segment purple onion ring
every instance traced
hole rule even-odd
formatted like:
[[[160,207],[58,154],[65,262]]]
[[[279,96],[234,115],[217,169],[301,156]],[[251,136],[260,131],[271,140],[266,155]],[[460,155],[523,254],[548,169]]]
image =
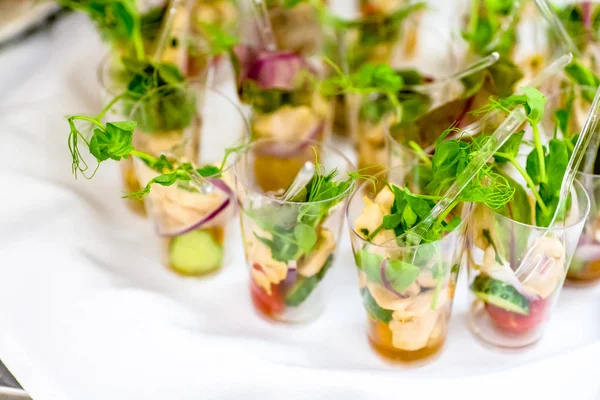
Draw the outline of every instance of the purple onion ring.
[[[183,229],[165,232],[164,230],[159,230],[159,235],[166,237],[173,237],[180,236],[200,228],[207,224],[228,208],[235,196],[233,192],[225,182],[218,178],[207,178],[215,187],[224,192],[228,197],[212,211],[198,221]]]
[[[380,269],[380,273],[382,282],[385,288],[396,295],[401,298],[407,298],[408,296],[397,291],[393,288],[391,284],[387,279],[385,271],[389,259],[385,259],[381,264]]]

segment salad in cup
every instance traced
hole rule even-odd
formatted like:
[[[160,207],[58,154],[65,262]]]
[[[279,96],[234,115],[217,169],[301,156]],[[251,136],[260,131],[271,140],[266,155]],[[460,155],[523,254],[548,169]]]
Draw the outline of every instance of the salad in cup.
[[[419,90],[410,93],[411,87],[407,87],[403,94],[398,95],[399,99],[405,98],[406,105],[398,118],[394,118],[390,108],[379,113],[378,128],[385,133],[385,141],[380,147],[379,161],[391,166],[408,164],[423,157],[431,157],[440,131],[450,125],[459,128],[457,132],[450,134],[449,139],[465,133],[469,136],[476,136],[485,130],[493,131],[502,119],[497,115],[475,112],[488,104],[490,97],[507,97],[513,93],[517,82],[521,79],[522,74],[518,68],[504,59],[500,59],[488,67],[459,79],[451,77],[420,85]],[[369,103],[365,103],[365,108],[369,107]]]
[[[546,111],[546,97],[533,88],[524,88],[522,94],[491,102],[489,108],[507,111],[515,107],[525,106],[527,113],[526,129],[512,136],[494,156],[494,168],[505,177],[514,191],[514,196],[501,210],[480,206],[475,207],[470,225],[468,258],[471,306],[469,317],[471,330],[483,343],[504,348],[519,348],[533,344],[541,337],[562,286],[572,256],[589,212],[589,199],[582,185],[576,181],[571,191],[569,205],[558,216],[558,223],[549,231],[548,227],[557,209],[561,185],[573,146],[573,138],[554,136],[545,143],[541,122]],[[538,260],[538,264],[523,262],[530,259]],[[540,264],[540,268],[530,267]]]
[[[238,91],[241,102],[252,107],[251,124],[252,138],[270,138],[282,140],[297,139],[308,141],[324,141],[330,137],[333,118],[333,112],[331,102],[321,91],[319,67],[300,55],[286,51],[270,51],[245,45],[236,45],[233,49],[233,60],[236,70]]]
[[[237,149],[227,150],[223,161],[217,165],[210,164],[199,167],[182,157],[178,158],[165,155],[156,156],[135,148],[133,137],[137,125],[135,121],[112,122],[104,124],[98,119],[84,116],[73,116],[68,119],[70,128],[69,143],[75,177],[78,173],[89,179],[93,177],[101,163],[110,159],[118,161],[124,158],[134,157],[137,163],[136,167],[143,185],[139,191],[127,194],[126,198],[147,199],[149,212],[155,223],[157,232],[164,240],[164,259],[169,268],[180,274],[188,276],[199,276],[209,274],[219,270],[223,266],[225,229],[235,210],[235,197],[227,181],[227,157]],[[80,147],[86,147],[97,165],[90,174],[91,166],[85,159]],[[92,123],[94,127],[91,135],[83,133],[78,126],[80,122]]]
[[[357,176],[352,165],[343,154],[332,148],[315,141],[309,142],[293,140],[261,139],[252,143],[243,151],[238,153],[235,165],[236,185],[241,211],[241,222],[244,247],[250,275],[250,292],[253,304],[259,314],[271,320],[286,322],[303,322],[314,318],[323,310],[328,292],[326,285],[339,243],[345,203],[353,188]]]
[[[466,238],[466,221],[471,212],[472,203],[481,203],[497,209],[502,207],[514,194],[505,178],[488,167],[484,167],[446,211],[436,220],[423,237],[416,241],[410,239],[414,228],[428,216],[450,186],[465,170],[468,160],[476,156],[480,142],[468,143],[457,139],[443,140],[453,130],[449,129],[440,134],[433,157],[425,163],[415,163],[404,166],[397,166],[377,176],[384,184],[377,187],[367,181],[351,198],[346,212],[358,274],[360,291],[368,318],[367,333],[372,346],[383,358],[404,363],[423,363],[439,353],[445,341],[455,287]]]
[[[552,7],[545,7],[544,3],[536,1],[509,1],[475,0],[462,3],[466,5],[459,12],[462,16],[462,24],[461,33],[468,47],[465,59],[467,63],[478,57],[488,54],[493,51],[499,52],[501,59],[511,60],[522,71],[525,84],[557,57],[571,50],[564,28],[558,21]],[[549,34],[539,35],[541,31]]]
[[[586,155],[584,166],[577,176],[578,181],[584,186],[591,200],[591,209],[589,218],[586,222],[578,245],[568,270],[567,277],[567,283],[581,285],[593,284],[600,279],[600,259],[599,246],[597,201],[598,195],[600,166],[597,160],[597,152],[591,149]],[[568,82],[563,89],[549,95],[547,108],[555,111],[543,119],[541,125],[547,137],[562,138],[570,152],[583,127],[591,105],[590,98],[594,96],[595,87],[578,86]]]
[[[163,262],[172,271],[185,276],[201,276],[211,274],[220,270],[224,264],[226,230],[235,212],[235,197],[228,181],[225,165],[209,165],[189,170],[190,180],[181,180],[170,186],[159,185],[151,190],[145,198],[149,214],[154,222],[157,233],[163,241]],[[177,163],[173,163],[165,170],[139,159],[137,168],[141,183],[147,185],[162,179],[163,171],[171,171],[179,167]],[[133,196],[142,197],[142,191]]]
[[[328,0],[263,0],[266,4],[270,22],[277,47],[282,50],[289,51],[306,56],[317,54],[321,49],[323,45],[323,26],[319,18],[319,13],[322,8],[326,6]]]

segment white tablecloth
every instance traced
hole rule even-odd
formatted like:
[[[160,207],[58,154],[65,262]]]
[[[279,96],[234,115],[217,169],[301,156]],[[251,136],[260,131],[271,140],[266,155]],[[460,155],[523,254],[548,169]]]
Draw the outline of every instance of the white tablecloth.
[[[232,262],[220,275],[204,280],[178,278],[158,264],[158,243],[148,222],[131,215],[121,202],[117,164],[103,166],[93,181],[75,180],[71,176],[65,115],[77,112],[94,113],[102,106],[94,71],[105,50],[84,17],[70,16],[48,31],[0,54],[0,357],[35,400],[228,399],[352,400],[409,398],[514,399],[600,399],[600,289],[565,289],[543,340],[527,352],[501,353],[482,347],[470,334],[466,325],[466,284],[460,280],[447,345],[439,360],[418,370],[388,366],[369,349],[364,332],[364,314],[358,292],[353,262],[346,233],[330,278],[334,283],[327,310],[315,323],[299,326],[271,325],[253,313],[247,288],[247,274],[237,227],[228,239],[235,250]]]

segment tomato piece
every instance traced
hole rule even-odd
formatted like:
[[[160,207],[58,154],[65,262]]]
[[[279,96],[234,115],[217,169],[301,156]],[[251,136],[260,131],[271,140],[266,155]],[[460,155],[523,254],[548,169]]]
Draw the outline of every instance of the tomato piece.
[[[546,315],[547,301],[543,299],[529,301],[529,315],[523,315],[506,310],[488,303],[486,305],[486,310],[495,325],[500,329],[512,334],[523,334],[531,332],[541,324],[544,320]]]
[[[284,308],[284,303],[280,285],[271,285],[271,296],[261,287],[255,283],[253,279],[250,279],[250,288],[252,299],[256,307],[262,312],[268,315],[280,314]],[[255,263],[252,267],[259,270],[262,270],[261,266]]]

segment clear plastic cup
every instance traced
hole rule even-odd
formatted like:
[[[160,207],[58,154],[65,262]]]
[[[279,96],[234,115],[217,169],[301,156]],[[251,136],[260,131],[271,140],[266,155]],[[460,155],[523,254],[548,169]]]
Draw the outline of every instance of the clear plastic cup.
[[[187,181],[179,181],[169,186],[154,184],[145,199],[145,204],[156,231],[163,241],[162,260],[166,267],[183,276],[199,276],[210,275],[219,271],[228,261],[226,245],[226,233],[236,209],[236,201],[233,189],[231,171],[232,157],[227,159],[223,174],[203,177],[214,185],[213,191],[204,193],[197,182]],[[192,153],[188,146],[161,149],[161,153],[174,158],[174,163],[189,161],[200,167],[210,164],[218,167],[222,164],[226,148],[239,146],[248,138],[249,134],[247,122],[238,105],[227,96],[215,89],[209,88],[204,101],[197,99],[198,115],[202,115],[202,125],[193,125],[194,129],[202,129],[202,150],[199,158],[197,150],[192,161],[187,155]],[[136,159],[135,171],[140,183],[145,185],[160,173],[146,166],[143,161]],[[136,132],[137,137],[147,137]],[[144,103],[137,106],[145,107]]]
[[[519,222],[483,206],[476,206],[469,223],[468,255],[470,312],[468,325],[475,336],[486,345],[507,349],[518,349],[534,344],[542,337],[546,325],[551,316],[565,278],[569,264],[574,253],[581,233],[589,214],[590,199],[580,181],[575,181],[571,194],[572,200],[564,223],[550,231],[546,228]],[[542,268],[518,276],[514,273],[532,245],[542,259],[555,257],[558,261],[544,264]],[[520,207],[532,207],[528,203]],[[560,237],[565,238],[564,246]]]
[[[386,186],[381,184],[375,191],[371,182],[366,182],[351,196],[347,209],[347,218],[355,260],[358,271],[360,292],[367,315],[367,335],[372,348],[385,359],[406,364],[422,364],[430,361],[439,354],[445,343],[457,278],[465,244],[466,220],[470,211],[469,204],[453,211],[460,217],[464,220],[452,231],[439,240],[414,246],[398,246],[393,231],[383,231],[369,239],[370,232],[381,224],[384,209],[391,207],[394,197]],[[377,176],[381,180],[386,180],[391,184],[401,187],[408,186],[412,193],[419,193],[425,184],[420,174],[423,163],[404,166],[398,166]]]
[[[333,108],[330,99],[322,93],[321,84],[325,71],[323,62],[313,64],[311,60],[289,52],[269,51],[249,46],[236,46],[236,60],[238,79],[238,92],[242,103],[248,105],[251,109],[250,114],[252,139],[301,140],[308,140],[326,142],[331,135],[333,120]]]
[[[592,174],[587,174],[579,172],[576,179],[583,184],[591,201],[591,208],[590,213],[585,225],[569,267],[567,275],[567,283],[571,285],[585,286],[600,283],[600,208],[598,202],[600,199],[600,175]]]
[[[202,93],[206,84],[206,79],[208,75],[207,62],[199,61],[208,57],[205,42],[198,38],[190,37],[185,39],[187,51],[189,58],[185,63],[189,73],[195,77],[185,89],[186,93],[177,95],[169,94],[169,90],[176,90],[181,92],[181,85],[164,86],[163,93],[166,99],[165,104],[175,102],[175,96],[181,97],[177,102],[194,102],[194,96],[198,93]],[[102,60],[97,71],[97,76],[102,92],[103,105],[107,106],[118,96],[123,96],[133,75],[124,65],[120,57],[109,52]],[[149,117],[140,109],[135,115],[130,112],[140,99],[133,95],[121,98],[105,115],[105,120],[110,121],[124,120],[130,118],[146,118],[137,123],[149,125]],[[134,192],[140,190],[140,185],[135,173],[134,161],[130,158],[120,161],[123,186],[124,192]],[[128,199],[126,204],[135,213],[142,216],[146,215],[143,202],[135,199]],[[178,61],[170,59],[177,56],[178,52],[173,46],[164,53],[165,61]],[[168,127],[156,124],[152,127],[146,126],[145,131],[161,132],[165,133]],[[157,114],[168,113],[169,109],[159,111],[155,110]],[[183,47],[180,37],[178,47]],[[147,103],[154,102],[150,99],[147,99]],[[178,135],[170,133],[173,138]],[[147,107],[153,107],[148,103]]]
[[[506,57],[516,64],[524,73],[523,82],[527,82],[557,58],[570,50],[563,39],[564,27],[553,24],[554,17],[543,11],[542,2],[534,1],[516,0],[498,5],[483,1],[479,2],[463,1],[456,5],[457,14],[460,21],[457,36],[464,39],[473,34],[480,38],[485,37],[481,33],[484,29],[493,30],[494,34],[488,35],[487,40],[476,40],[476,44],[464,42],[465,54],[462,58],[466,64],[477,58],[488,54],[494,51],[498,51],[502,57]],[[494,14],[490,19],[481,17],[487,14],[486,7],[502,7],[504,11]],[[475,12],[474,6],[481,8],[479,13]],[[544,85],[551,85],[554,81],[548,80]],[[492,27],[497,24],[497,28]]]
[[[241,209],[241,223],[245,254],[250,274],[250,292],[253,305],[257,312],[267,319],[284,322],[303,322],[316,318],[324,309],[329,292],[328,284],[331,279],[329,271],[335,261],[335,255],[340,242],[340,233],[343,222],[343,211],[348,197],[354,188],[354,183],[329,195],[323,193],[318,202],[307,202],[306,192],[288,201],[282,201],[279,196],[289,187],[301,168],[306,162],[319,163],[321,172],[325,174],[337,169],[332,181],[345,181],[354,166],[340,151],[318,142],[259,140],[250,144],[245,151],[238,153],[235,163],[236,191]],[[315,184],[310,191],[317,190]],[[312,241],[305,238],[312,237]]]
[[[555,137],[564,138],[566,133],[572,146],[582,129],[590,107],[596,88],[567,84],[565,88],[555,91],[547,96],[546,111],[541,123],[541,132],[549,140]],[[600,280],[600,254],[597,237],[600,240],[600,235],[597,234],[598,205],[600,181],[597,176],[600,169],[600,162],[596,160],[592,173],[585,173],[579,172],[577,178],[584,186],[591,201],[591,208],[590,215],[586,223],[567,274],[567,283],[572,285],[585,286],[593,284]],[[571,115],[566,124],[558,124],[555,116],[559,113]],[[562,132],[565,126],[568,132]]]
[[[437,139],[445,130],[457,122],[454,117],[458,115],[455,110],[448,110],[448,117],[439,121],[433,121],[425,116],[410,124],[398,124],[393,115],[388,116],[383,126],[386,140],[384,149],[380,152],[378,160],[390,168],[398,165],[406,165],[416,162],[422,161],[423,157],[432,157]],[[458,135],[467,140],[467,136],[476,136],[484,132],[491,133],[497,128],[502,120],[503,113],[497,112],[476,118],[468,117],[463,124],[456,125],[461,129],[454,133],[450,133],[447,138],[450,139]],[[411,142],[417,144],[424,152],[417,151]],[[469,99],[460,100],[461,106],[469,103]]]
[[[600,61],[600,36],[597,29],[594,26],[600,6],[600,0],[581,1],[568,0],[556,5],[555,10],[558,17],[571,39],[573,44],[578,52],[577,59],[590,69],[594,70]],[[552,44],[558,52],[564,47],[564,43],[560,39],[551,36],[553,40]]]
[[[170,186],[154,185],[145,200],[146,207],[155,227],[156,232],[162,240],[162,262],[171,270],[182,276],[197,277],[211,275],[221,270],[226,262],[226,233],[236,209],[235,198],[232,190],[223,178],[219,177],[205,177],[217,188],[206,195],[200,191],[197,184],[191,181],[180,181]],[[136,170],[141,182],[144,184],[159,174],[137,159]]]
[[[435,1],[430,9],[415,12],[398,24],[394,30],[377,38],[378,42],[371,38],[378,26],[385,27],[392,23],[385,19],[391,16],[387,14],[370,14],[355,22],[356,27],[340,33],[340,52],[349,71],[357,71],[364,63],[381,64],[388,64],[398,70],[417,70],[426,80],[422,82],[412,82],[405,80],[406,90],[399,94],[400,101],[406,104],[405,113],[424,112],[456,97],[460,87],[453,82],[442,82],[444,78],[457,72],[458,61],[450,34],[436,28],[434,22],[438,16]],[[348,120],[347,126],[350,137],[357,147],[359,168],[388,166],[387,159],[385,127],[388,115],[394,109],[385,94],[372,94],[364,96],[356,94],[346,94],[345,101],[345,113]],[[377,171],[376,167],[369,172]],[[432,47],[438,51],[432,52]],[[369,39],[366,44],[362,42]]]
[[[309,2],[301,2],[291,7],[286,6],[284,0],[273,0],[266,1],[271,24],[274,36],[278,49],[293,52],[307,56],[317,54],[321,49],[323,45],[323,26],[319,19],[318,13],[314,6]],[[321,0],[326,4],[327,0]]]

